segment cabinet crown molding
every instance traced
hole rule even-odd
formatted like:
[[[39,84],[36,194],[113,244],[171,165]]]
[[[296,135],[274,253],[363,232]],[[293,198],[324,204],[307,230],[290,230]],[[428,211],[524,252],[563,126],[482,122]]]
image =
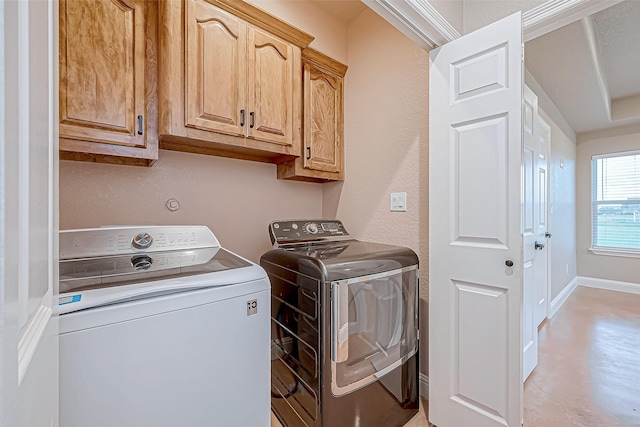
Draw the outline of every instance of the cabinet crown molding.
[[[324,70],[324,71],[337,74],[341,77],[345,76],[348,66],[336,60],[312,48],[308,48],[302,49],[302,61],[313,65]]]
[[[281,38],[286,41],[295,45],[302,49],[308,46],[315,38],[315,37],[291,25],[271,14],[242,0],[205,0],[209,3],[238,17],[253,25],[269,32]]]

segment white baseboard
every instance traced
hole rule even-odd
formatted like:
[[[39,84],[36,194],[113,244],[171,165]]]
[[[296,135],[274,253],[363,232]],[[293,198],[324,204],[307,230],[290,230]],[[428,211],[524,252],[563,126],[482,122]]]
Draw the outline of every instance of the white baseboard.
[[[419,377],[419,392],[421,397],[428,400],[429,398],[429,377],[426,375],[420,372]]]
[[[571,294],[576,288],[578,284],[578,277],[574,277],[574,279],[566,285],[564,289],[551,301],[548,318],[552,318],[566,301]]]
[[[579,276],[578,279],[578,285],[586,287],[602,289],[636,294],[640,294],[640,283],[625,282]]]

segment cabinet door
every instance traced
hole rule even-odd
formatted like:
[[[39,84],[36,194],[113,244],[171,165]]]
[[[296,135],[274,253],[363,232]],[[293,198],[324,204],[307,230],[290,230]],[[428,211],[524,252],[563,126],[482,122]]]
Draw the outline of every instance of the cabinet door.
[[[60,75],[60,138],[135,147],[146,147],[145,116],[145,0],[126,1],[110,0],[60,0],[60,49],[59,53]]]
[[[186,0],[186,41],[185,45],[186,85],[185,103],[186,107],[186,126],[233,135],[244,135],[245,124],[248,117],[245,94],[246,82],[246,26],[241,20],[214,7],[203,0]]]
[[[248,99],[250,110],[248,137],[289,147],[293,144],[294,78],[294,72],[300,70],[295,68],[293,46],[258,29],[250,27],[248,33],[248,56],[249,60]]]
[[[322,71],[310,64],[304,64],[304,168],[330,172],[339,172],[341,167],[343,123],[343,80]]]

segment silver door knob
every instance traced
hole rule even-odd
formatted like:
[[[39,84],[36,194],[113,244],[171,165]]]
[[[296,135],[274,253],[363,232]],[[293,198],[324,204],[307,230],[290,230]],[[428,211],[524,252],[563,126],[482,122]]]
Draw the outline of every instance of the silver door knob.
[[[537,241],[535,241],[535,250],[540,250],[544,249],[545,245],[544,244]]]
[[[545,231],[545,237],[547,238],[551,238],[552,236],[552,234],[547,231],[546,233]]]

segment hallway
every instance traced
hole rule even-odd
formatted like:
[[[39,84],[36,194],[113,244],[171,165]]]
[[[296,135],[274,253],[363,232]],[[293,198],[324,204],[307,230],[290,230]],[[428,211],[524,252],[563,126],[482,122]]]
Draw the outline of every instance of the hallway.
[[[557,314],[543,324],[539,332],[539,352],[538,365],[525,383],[524,404],[525,427],[567,427],[571,426],[592,427],[624,427],[640,426],[640,295],[609,291],[578,286]]]

